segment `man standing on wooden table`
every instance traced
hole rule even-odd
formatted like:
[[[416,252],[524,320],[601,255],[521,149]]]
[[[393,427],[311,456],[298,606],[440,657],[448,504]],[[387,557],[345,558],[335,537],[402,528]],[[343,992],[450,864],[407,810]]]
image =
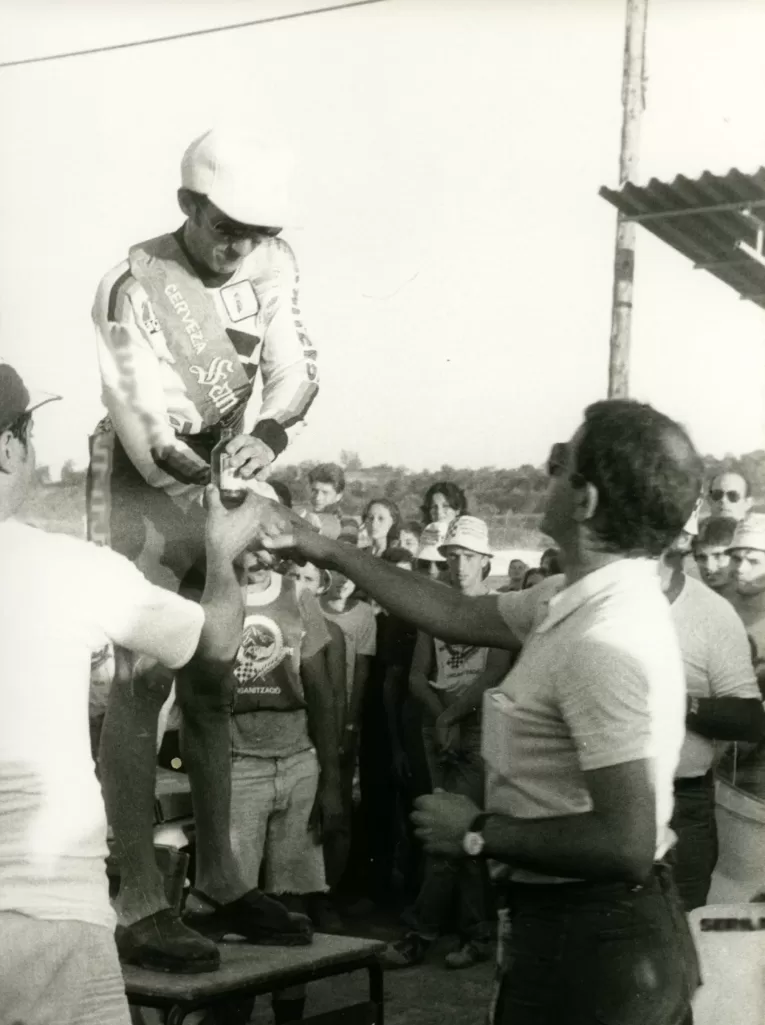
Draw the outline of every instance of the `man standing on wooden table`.
[[[221,438],[239,488],[271,491],[255,479],[287,446],[290,432],[302,422],[317,392],[316,353],[304,331],[298,306],[298,271],[291,248],[278,235],[289,222],[284,155],[256,140],[213,129],[194,141],[183,156],[178,202],[187,219],[178,231],[132,246],[126,259],[106,275],[99,286],[93,310],[104,399],[109,414],[92,437],[88,495],[90,538],[126,554],[155,582],[174,590],[203,554],[202,490],[210,479],[210,454]],[[152,837],[158,711],[170,695],[170,679],[133,675],[132,687],[113,687],[101,737],[101,778],[120,871],[118,946],[124,960],[174,971],[200,971],[214,959],[215,945],[169,913],[162,879],[155,864]],[[203,713],[188,691],[180,696],[183,753],[191,783],[197,831],[197,892],[206,895],[210,933],[237,932],[256,942],[309,941],[308,922],[246,886],[236,867],[229,840],[230,786],[230,683],[221,677],[215,710],[208,699]],[[253,411],[253,382],[259,367],[263,375],[260,408]],[[245,415],[256,413],[251,434],[244,427]],[[117,654],[118,672],[132,672]]]

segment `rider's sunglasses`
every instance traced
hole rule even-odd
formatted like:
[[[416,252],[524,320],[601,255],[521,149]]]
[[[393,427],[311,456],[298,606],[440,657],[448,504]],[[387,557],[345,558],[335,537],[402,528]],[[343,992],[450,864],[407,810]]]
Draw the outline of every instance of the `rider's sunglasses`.
[[[241,241],[246,240],[255,241],[264,237],[277,237],[281,232],[283,228],[259,225],[249,225],[233,220],[214,208],[211,208],[208,202],[202,202],[202,211],[211,231],[220,237],[232,241]]]
[[[256,226],[245,225],[225,217],[210,220],[211,229],[215,234],[232,241],[250,240],[255,242],[258,238],[267,237],[277,237],[282,229],[278,227]]]

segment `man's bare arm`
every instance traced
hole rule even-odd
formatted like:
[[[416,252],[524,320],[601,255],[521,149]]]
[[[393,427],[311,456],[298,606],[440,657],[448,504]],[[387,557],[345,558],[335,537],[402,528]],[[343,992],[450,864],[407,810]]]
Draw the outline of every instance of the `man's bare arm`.
[[[512,650],[519,649],[519,642],[499,613],[497,596],[468,597],[440,583],[406,571],[347,544],[332,540],[311,530],[300,518],[267,499],[260,498],[259,503],[262,542],[267,549],[292,551],[314,563],[344,573],[389,612],[414,625],[425,632],[448,641]]]
[[[656,841],[655,802],[650,763],[646,760],[638,760],[583,773],[593,804],[592,812],[577,815],[540,819],[521,819],[500,814],[490,815],[483,829],[487,857],[541,873],[574,878],[597,879],[623,879],[636,884],[645,880],[653,863]]]

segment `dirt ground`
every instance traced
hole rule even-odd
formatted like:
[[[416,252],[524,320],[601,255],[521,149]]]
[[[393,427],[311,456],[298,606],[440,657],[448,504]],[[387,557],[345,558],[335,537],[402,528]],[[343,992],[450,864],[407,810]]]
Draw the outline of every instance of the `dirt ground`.
[[[455,947],[453,941],[443,940],[432,948],[425,963],[412,968],[385,973],[385,1025],[484,1025],[491,989],[493,970],[492,962],[483,963],[468,969],[454,971],[444,968],[443,955]],[[365,999],[367,992],[367,977],[365,971],[320,981],[309,986],[305,1012],[307,1016]],[[274,1021],[266,998],[260,1000],[252,1022],[258,1025],[270,1025]]]

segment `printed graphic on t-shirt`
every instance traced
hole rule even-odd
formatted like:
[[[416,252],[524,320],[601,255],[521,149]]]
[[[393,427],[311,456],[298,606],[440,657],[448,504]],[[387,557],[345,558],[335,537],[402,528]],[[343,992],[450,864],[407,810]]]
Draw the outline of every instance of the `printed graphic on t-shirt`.
[[[463,645],[451,645],[444,642],[444,647],[447,653],[446,664],[449,669],[460,669],[466,664],[479,649],[475,646]]]
[[[293,649],[285,645],[282,631],[275,621],[265,615],[255,614],[246,616],[244,627],[243,637],[234,668],[234,675],[241,682],[262,678],[293,654]]]

